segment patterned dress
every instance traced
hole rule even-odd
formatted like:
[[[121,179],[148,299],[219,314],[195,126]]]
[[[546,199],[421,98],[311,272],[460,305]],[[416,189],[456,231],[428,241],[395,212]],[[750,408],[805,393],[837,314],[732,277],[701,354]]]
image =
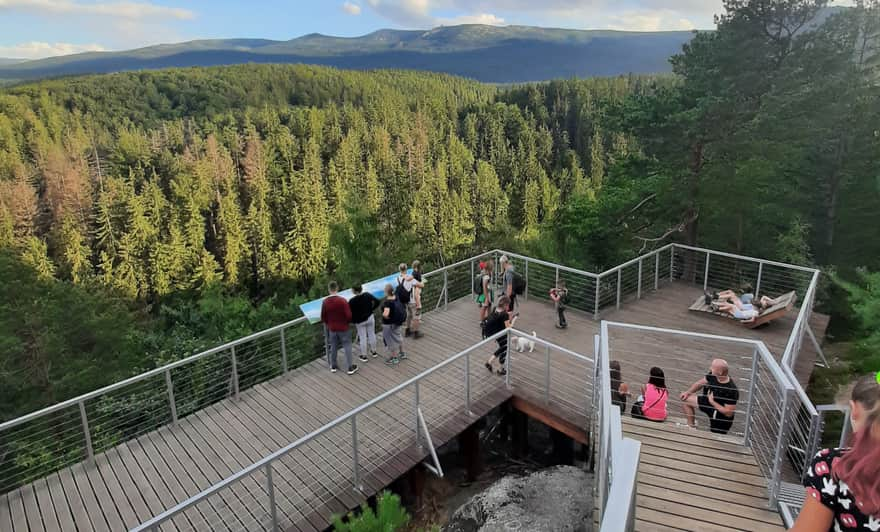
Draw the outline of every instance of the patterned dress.
[[[834,513],[832,525],[829,531],[840,532],[850,531],[871,532],[880,532],[880,516],[872,516],[862,513],[853,495],[844,481],[836,479],[832,474],[832,467],[848,449],[842,448],[821,450],[814,458],[804,480],[807,496],[812,497]]]

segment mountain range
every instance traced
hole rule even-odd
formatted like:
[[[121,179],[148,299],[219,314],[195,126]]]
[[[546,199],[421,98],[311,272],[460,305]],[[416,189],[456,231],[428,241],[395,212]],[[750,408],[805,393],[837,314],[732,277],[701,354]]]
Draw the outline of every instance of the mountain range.
[[[350,38],[311,34],[286,41],[255,39],[200,40],[174,44],[165,44],[119,52],[92,52],[12,63],[0,58],[0,80],[28,80],[69,75],[174,67],[205,66],[247,63],[309,63],[352,69],[371,69],[384,68],[426,70],[449,73],[488,82],[509,83],[573,77],[608,76],[630,73],[646,74],[670,72],[669,58],[694,36],[691,31],[652,32],[626,32],[603,30],[574,30],[519,26],[460,25],[439,27],[431,30],[380,30],[363,36]]]

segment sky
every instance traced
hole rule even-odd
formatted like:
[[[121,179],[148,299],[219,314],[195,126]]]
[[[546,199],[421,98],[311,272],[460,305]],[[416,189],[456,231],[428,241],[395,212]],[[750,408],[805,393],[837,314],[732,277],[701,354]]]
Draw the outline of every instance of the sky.
[[[381,28],[410,29],[427,29],[441,25],[476,23],[500,25],[527,25],[583,29],[610,29],[644,31],[714,28],[713,15],[721,10],[722,0],[251,0],[169,0],[149,1],[127,0],[0,0],[0,58],[22,58],[31,59],[89,51],[120,50],[157,44],[209,38],[261,38],[285,40],[313,32],[339,36],[359,36]]]

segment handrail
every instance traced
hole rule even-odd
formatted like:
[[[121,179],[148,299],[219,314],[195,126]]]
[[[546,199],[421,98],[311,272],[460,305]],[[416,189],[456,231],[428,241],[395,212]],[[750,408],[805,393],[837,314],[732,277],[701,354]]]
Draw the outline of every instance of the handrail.
[[[77,404],[129,385],[161,374],[173,369],[183,366],[210,355],[227,350],[233,347],[290,327],[305,321],[307,317],[303,316],[298,318],[209,349],[190,356],[164,365],[101,388],[86,393],[0,424],[0,432],[45,415]]]
[[[641,445],[639,441],[624,437],[618,444],[618,451],[613,458],[614,475],[606,504],[613,507],[614,511],[604,513],[600,525],[601,532],[628,532],[633,530],[637,491],[633,488],[637,485]]]
[[[229,476],[206,489],[134,528],[131,532],[145,531],[157,527],[172,517],[237,481],[251,474],[282,457],[308,441],[336,427],[391,396],[431,375],[437,371],[462,358],[471,352],[508,334],[508,330],[503,330],[473,345],[411,378],[329,422],[243,469]]]
[[[668,249],[675,247],[677,244],[671,243],[661,247],[639,256],[626,262],[606,270],[596,275],[599,277],[603,277],[616,271],[638,263],[646,258],[660,253]]]
[[[811,311],[812,301],[818,281],[819,271],[815,270],[808,288],[791,333],[788,339],[783,355],[782,361],[784,365],[790,366],[794,364],[793,356],[793,352],[795,348],[795,343],[799,341],[798,337],[804,333],[803,329],[807,313]]]
[[[768,260],[754,257],[735,254],[727,252],[722,252],[709,249],[682,244],[674,243],[673,246],[678,248],[721,256],[731,258],[750,261],[789,269],[793,269],[808,272],[820,272],[815,268]]]
[[[515,253],[502,250],[495,250],[495,251],[502,254],[522,260],[548,267],[553,268],[557,268],[561,271],[565,271],[571,273],[593,278],[598,278],[597,274],[574,268],[542,260],[529,257]]]

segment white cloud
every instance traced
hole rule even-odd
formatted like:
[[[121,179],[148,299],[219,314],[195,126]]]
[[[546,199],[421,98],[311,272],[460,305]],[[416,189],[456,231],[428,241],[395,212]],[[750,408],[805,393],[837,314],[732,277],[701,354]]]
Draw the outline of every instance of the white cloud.
[[[154,19],[189,20],[195,17],[195,13],[187,9],[163,6],[146,2],[127,2],[83,3],[72,0],[0,0],[0,11],[17,11],[49,16],[66,15],[77,15],[100,16],[123,19],[137,20]]]
[[[94,44],[50,43],[33,41],[9,46],[0,46],[0,57],[27,59],[34,59],[94,51],[104,51],[105,49],[102,45]]]
[[[477,24],[501,26],[505,24],[505,20],[502,18],[490,13],[478,13],[480,14],[466,15],[462,15],[452,18],[440,18],[436,20],[441,25]]]
[[[348,14],[354,16],[360,15],[362,10],[361,6],[351,2],[347,1],[343,3],[342,9]]]

